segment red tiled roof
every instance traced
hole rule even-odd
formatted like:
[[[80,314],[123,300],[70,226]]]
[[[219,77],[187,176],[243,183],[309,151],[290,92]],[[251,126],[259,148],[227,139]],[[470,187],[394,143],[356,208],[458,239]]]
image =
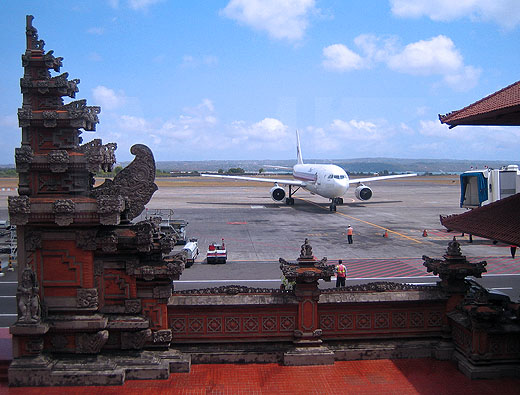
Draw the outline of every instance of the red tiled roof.
[[[441,216],[440,220],[442,225],[449,229],[478,236],[512,245],[520,246],[520,193],[511,196],[493,203],[480,207],[459,215]]]
[[[440,122],[448,124],[452,127],[459,125],[520,125],[520,81],[518,81],[460,110],[449,113],[445,115],[439,115]]]

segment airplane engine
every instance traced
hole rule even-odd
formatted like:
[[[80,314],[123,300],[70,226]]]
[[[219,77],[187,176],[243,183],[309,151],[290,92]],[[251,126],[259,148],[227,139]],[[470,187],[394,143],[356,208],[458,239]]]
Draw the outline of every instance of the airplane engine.
[[[283,188],[278,186],[274,186],[270,191],[271,197],[274,201],[282,201],[285,197],[286,194],[284,189]]]
[[[355,195],[358,200],[366,201],[370,199],[371,198],[373,193],[371,189],[368,187],[364,185],[359,185],[355,190]]]

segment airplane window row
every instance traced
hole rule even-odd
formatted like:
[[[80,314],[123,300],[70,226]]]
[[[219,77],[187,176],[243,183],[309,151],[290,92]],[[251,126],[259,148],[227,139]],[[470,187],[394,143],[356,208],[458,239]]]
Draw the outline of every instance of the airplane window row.
[[[329,179],[333,178],[338,179],[344,179],[345,177],[345,175],[329,175],[328,177]]]

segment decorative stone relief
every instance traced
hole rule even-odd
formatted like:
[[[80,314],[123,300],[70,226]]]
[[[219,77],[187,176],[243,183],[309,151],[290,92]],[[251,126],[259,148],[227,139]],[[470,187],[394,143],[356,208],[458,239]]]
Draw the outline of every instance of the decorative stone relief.
[[[125,207],[125,203],[124,199],[120,196],[113,196],[101,195],[96,198],[98,207],[98,211],[100,223],[104,225],[117,225],[120,223],[121,215]]]
[[[171,342],[173,338],[172,331],[171,329],[167,329],[165,330],[158,330],[153,332],[153,343],[169,343]]]
[[[72,200],[68,199],[59,199],[54,202],[53,207],[53,211],[55,215],[55,222],[60,226],[67,226],[73,223],[74,218],[75,204]]]
[[[52,150],[48,155],[48,161],[51,172],[56,173],[62,173],[67,171],[69,164],[70,158],[68,152],[65,150]]]
[[[33,152],[30,146],[23,145],[19,148],[15,148],[15,154],[16,168],[18,172],[25,172],[29,171],[31,163],[32,163],[34,156]]]
[[[84,353],[95,354],[100,352],[102,348],[108,340],[109,334],[108,330],[103,330],[92,334],[86,333],[76,334],[76,353]]]
[[[110,232],[110,233],[103,235],[100,239],[102,251],[106,253],[112,253],[117,251],[117,245],[118,241],[117,237],[114,233]]]
[[[8,196],[8,203],[10,220],[11,224],[16,225],[23,225],[27,224],[29,218],[30,210],[30,201],[29,197],[25,196]]]
[[[132,314],[137,314],[141,313],[142,308],[141,301],[140,299],[126,299],[125,302],[125,313]]]
[[[88,230],[84,231],[76,231],[76,243],[77,247],[88,251],[92,251],[96,250],[97,246],[96,240],[97,230]]]
[[[38,324],[41,320],[41,310],[39,294],[39,286],[34,272],[30,267],[26,267],[22,273],[22,277],[17,289],[18,311],[18,319],[17,324]]]
[[[81,288],[83,289],[77,289],[76,306],[79,308],[98,308],[98,290],[95,288],[87,289]]]
[[[125,212],[128,220],[134,219],[142,212],[156,190],[158,186],[154,183],[156,167],[152,152],[147,146],[141,144],[137,144],[131,147],[131,153],[136,156],[131,163],[115,176],[113,180],[106,180],[103,184],[92,191],[93,196],[98,197],[103,195],[108,196],[122,196],[127,203]]]
[[[31,251],[36,251],[36,250],[41,248],[42,237],[42,233],[37,231],[27,231],[25,235],[25,246],[26,250]]]
[[[133,349],[138,350],[143,348],[146,341],[150,339],[152,335],[152,331],[149,329],[133,332],[121,332],[121,349]]]

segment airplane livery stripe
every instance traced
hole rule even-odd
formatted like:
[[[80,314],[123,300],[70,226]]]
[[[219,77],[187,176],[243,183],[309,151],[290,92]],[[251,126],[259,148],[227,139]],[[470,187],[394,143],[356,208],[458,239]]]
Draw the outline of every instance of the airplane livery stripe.
[[[317,174],[298,172],[293,172],[294,179],[295,178],[304,181],[316,181],[317,176],[315,175]]]

